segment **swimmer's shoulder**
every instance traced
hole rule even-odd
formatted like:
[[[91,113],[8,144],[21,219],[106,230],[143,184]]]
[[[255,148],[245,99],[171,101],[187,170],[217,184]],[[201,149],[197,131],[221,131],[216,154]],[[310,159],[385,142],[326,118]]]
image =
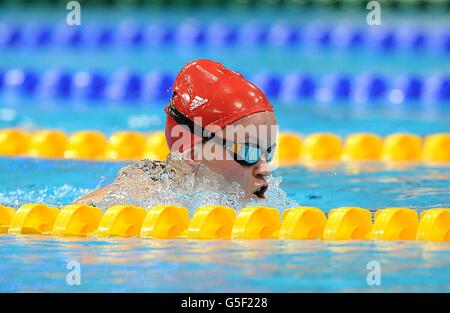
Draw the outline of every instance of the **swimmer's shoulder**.
[[[146,159],[143,159],[132,164],[124,167],[120,169],[116,179],[116,181],[120,181],[124,179],[131,178],[137,178],[140,176],[144,176],[154,181],[157,181],[161,179],[161,175],[167,172],[167,166],[165,162]]]
[[[119,171],[115,181],[117,183],[127,183],[130,179],[134,181],[144,180],[148,182],[151,181],[159,181],[169,179],[173,179],[177,180],[186,175],[192,174],[195,170],[194,166],[188,161],[184,160],[180,154],[174,154],[170,153],[164,162],[162,161],[146,159],[140,160],[130,165],[123,167]]]
[[[158,161],[146,159],[143,159],[131,165],[131,166],[144,172],[149,172],[162,170],[166,170],[167,167],[166,162],[162,161]]]

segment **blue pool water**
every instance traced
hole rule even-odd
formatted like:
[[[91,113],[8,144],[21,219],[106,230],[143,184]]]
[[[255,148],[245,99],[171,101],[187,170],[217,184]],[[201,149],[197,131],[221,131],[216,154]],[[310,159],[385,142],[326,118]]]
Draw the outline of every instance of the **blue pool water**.
[[[310,241],[281,241],[269,240],[235,241],[205,241],[120,239],[110,240],[56,239],[32,236],[1,236],[0,241],[0,251],[2,256],[8,255],[0,266],[1,279],[0,291],[42,291],[65,292],[97,291],[112,292],[256,292],[272,291],[277,292],[311,291],[326,292],[377,292],[381,291],[392,292],[408,291],[413,292],[448,292],[450,285],[450,248],[448,244],[408,242],[347,242],[333,243],[316,240]],[[381,269],[381,286],[371,286],[367,285],[367,264],[372,261],[379,262]],[[66,276],[70,272],[66,267],[71,260],[81,263],[81,285],[70,286],[66,282]]]
[[[0,292],[25,291],[75,292],[86,291],[214,292],[263,291],[388,292],[403,291],[450,292],[450,243],[356,241],[346,242],[257,240],[240,241],[236,240],[210,241],[119,239],[59,239],[50,237],[0,235]],[[39,72],[54,68],[73,70],[99,70],[107,74],[126,68],[143,73],[160,70],[174,74],[186,62],[195,58],[212,58],[250,75],[266,71],[284,74],[297,71],[315,74],[319,77],[332,72],[355,74],[377,72],[389,77],[404,74],[417,74],[425,76],[450,72],[450,59],[447,54],[428,52],[419,53],[360,50],[319,49],[279,47],[173,47],[153,47],[95,50],[85,48],[5,49],[0,50],[0,69],[25,68]],[[418,164],[396,165],[375,162],[366,164],[343,163],[320,170],[303,167],[280,168],[274,171],[273,176],[284,177],[281,186],[288,196],[302,205],[319,207],[326,212],[338,206],[360,206],[374,211],[383,207],[400,206],[421,210],[438,207],[450,207],[450,165],[432,166]],[[311,100],[285,102],[276,98],[273,102],[281,131],[293,131],[303,135],[315,132],[329,131],[344,136],[357,132],[372,132],[382,135],[398,132],[409,132],[421,135],[439,132],[450,132],[450,107],[448,103],[411,102],[393,104],[385,99],[372,102],[333,101],[329,103]],[[152,131],[164,129],[163,103],[159,101],[146,102],[94,101],[83,99],[57,99],[39,94],[29,97],[5,90],[0,92],[0,128],[19,127],[30,131],[45,128],[62,129],[68,133],[83,129],[97,129],[109,135],[118,130]],[[40,202],[59,207],[69,204],[81,196],[112,181],[119,169],[128,163],[2,158],[0,162],[0,204],[17,208],[27,202]],[[173,24],[195,17],[204,22],[215,20],[218,13],[226,20],[231,20],[238,25],[247,21],[249,12],[188,12],[182,11],[140,13],[126,10],[119,12],[87,12],[84,18],[87,24],[113,23],[132,17],[137,21],[161,20],[160,15]],[[313,21],[337,21],[365,28],[365,15],[341,12],[338,19],[332,12],[308,14],[288,10],[280,13],[263,11],[251,12],[252,20],[270,22],[274,20],[307,24]],[[432,32],[435,28],[448,29],[448,16],[436,12],[432,18],[406,13],[401,16],[393,16],[386,12],[383,27],[395,29],[399,24],[409,23]],[[57,10],[4,10],[0,10],[0,19],[4,21],[62,23],[63,19]],[[81,286],[70,286],[66,281],[67,263],[77,261],[81,267]],[[381,286],[370,286],[367,282],[367,264],[372,261],[379,262],[381,271]]]

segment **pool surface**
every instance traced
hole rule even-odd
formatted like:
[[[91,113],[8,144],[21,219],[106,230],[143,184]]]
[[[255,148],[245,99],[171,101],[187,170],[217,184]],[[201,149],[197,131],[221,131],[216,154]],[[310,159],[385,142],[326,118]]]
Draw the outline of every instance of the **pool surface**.
[[[105,240],[40,238],[33,236],[1,236],[0,253],[9,255],[8,262],[1,264],[2,282],[0,291],[103,292],[299,292],[305,291],[330,292],[448,292],[450,286],[449,261],[450,246],[446,244],[409,242],[384,242],[364,241],[331,243],[318,240],[306,241],[255,240],[237,241],[204,241],[127,239]],[[66,267],[71,260],[81,263],[81,285],[71,286],[66,283],[66,277],[70,271]],[[367,264],[372,261],[379,262],[381,270],[381,286],[371,286],[367,284]]]
[[[299,241],[291,240],[187,240],[121,239],[58,239],[50,237],[23,235],[19,236],[1,235],[0,240],[0,254],[5,256],[0,265],[1,291],[59,291],[152,292],[281,292],[318,291],[335,292],[364,291],[441,292],[450,290],[450,244],[412,241],[357,241],[329,242],[318,240]],[[393,168],[376,162],[360,166],[341,164],[336,168],[320,171],[303,167],[277,169],[274,175],[285,177],[281,185],[289,197],[306,206],[316,206],[326,211],[339,206],[360,206],[372,210],[393,206],[407,206],[419,211],[428,208],[448,206],[450,191],[450,167],[409,166],[405,169]],[[13,171],[18,174],[11,177],[1,176],[0,203],[16,207],[26,202],[40,202],[60,207],[71,203],[76,198],[113,179],[122,164],[103,162],[94,163],[63,160],[51,161],[28,159],[1,159],[0,166],[1,173]],[[79,262],[81,267],[81,286],[71,286],[66,283],[67,265],[71,261]],[[367,264],[372,261],[379,262],[381,270],[381,286],[367,285]]]

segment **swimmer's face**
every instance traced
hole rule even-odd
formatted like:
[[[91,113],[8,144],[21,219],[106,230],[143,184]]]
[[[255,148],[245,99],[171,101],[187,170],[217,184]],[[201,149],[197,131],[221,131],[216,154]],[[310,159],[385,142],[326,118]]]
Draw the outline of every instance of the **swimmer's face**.
[[[264,198],[268,185],[266,180],[267,176],[271,173],[271,169],[263,152],[259,161],[254,164],[247,166],[242,165],[233,159],[233,153],[227,148],[213,141],[208,141],[204,146],[204,150],[213,151],[216,156],[225,155],[225,158],[218,157],[211,160],[211,158],[204,158],[200,161],[213,171],[221,175],[229,182],[238,182],[244,190],[248,197],[255,196],[259,198]],[[225,139],[230,142],[236,142],[240,144],[249,144],[253,146],[258,145],[261,151],[265,151],[270,147],[274,147],[277,133],[277,125],[273,112],[258,112],[243,118],[232,124],[233,127],[226,127],[221,135]]]

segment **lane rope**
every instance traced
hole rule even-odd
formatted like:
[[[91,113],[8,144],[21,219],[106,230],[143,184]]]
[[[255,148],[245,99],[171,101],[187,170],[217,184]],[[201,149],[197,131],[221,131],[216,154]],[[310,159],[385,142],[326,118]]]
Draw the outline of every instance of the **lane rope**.
[[[277,148],[274,158],[274,164],[280,166],[289,166],[300,165],[317,162],[362,161],[382,161],[391,163],[412,162],[439,163],[448,163],[450,159],[450,133],[437,133],[428,135],[424,137],[409,133],[394,133],[383,137],[373,133],[355,133],[343,138],[336,134],[327,132],[310,134],[304,137],[296,133],[282,132],[277,136]],[[68,134],[60,130],[40,130],[33,132],[29,132],[19,129],[0,129],[0,156],[69,159],[125,161],[142,159],[165,160],[169,152],[163,131],[154,132],[149,134],[131,131],[121,131],[113,133],[109,138],[99,131],[84,130]]]
[[[56,48],[102,50],[109,48],[129,48],[188,47],[222,47],[247,49],[253,47],[294,48],[299,49],[310,48],[362,50],[382,53],[405,52],[421,53],[429,51],[445,54],[450,53],[450,34],[444,26],[438,26],[432,29],[425,29],[414,24],[392,28],[366,29],[356,25],[335,23],[331,24],[312,22],[303,25],[286,21],[277,21],[269,23],[253,21],[241,24],[218,22],[203,23],[187,18],[176,23],[164,22],[141,23],[129,21],[119,21],[115,24],[88,24],[82,27],[70,27],[65,24],[50,24],[45,22],[21,23],[4,22],[0,24],[0,49],[10,50],[14,49],[29,50]]]
[[[253,206],[244,208],[237,212],[231,207],[211,205],[197,208],[190,220],[187,208],[170,205],[158,205],[147,210],[133,205],[115,205],[107,209],[105,214],[98,208],[82,204],[70,204],[60,209],[37,203],[26,203],[17,210],[0,205],[0,233],[19,235],[25,234],[48,235],[63,237],[95,237],[99,238],[122,237],[134,237],[164,239],[269,239],[296,240],[319,239],[335,241],[346,240],[412,240],[446,242],[450,242],[450,208],[435,208],[422,211],[420,217],[417,211],[409,208],[401,207],[379,209],[373,215],[369,210],[358,207],[340,207],[329,211],[327,216],[319,208],[303,206],[285,209],[280,217],[279,209],[262,206]]]
[[[337,101],[360,103],[383,102],[395,104],[422,102],[439,104],[450,102],[450,73],[432,73],[426,76],[404,74],[392,77],[374,73],[363,73],[356,75],[351,75],[344,73],[333,73],[318,77],[310,74],[297,71],[282,74],[268,71],[261,71],[248,78],[266,93],[270,100],[285,103],[290,103],[305,100],[312,100],[322,103]],[[62,70],[51,69],[41,72],[21,68],[4,70],[0,69],[0,92],[9,95],[33,96],[44,99],[81,100],[79,99],[95,100],[124,101],[131,105],[139,100],[147,103],[164,102],[171,97],[172,84],[176,75],[162,71],[156,71],[145,73],[140,73],[130,70],[120,70],[111,74],[90,70],[74,72]]]

